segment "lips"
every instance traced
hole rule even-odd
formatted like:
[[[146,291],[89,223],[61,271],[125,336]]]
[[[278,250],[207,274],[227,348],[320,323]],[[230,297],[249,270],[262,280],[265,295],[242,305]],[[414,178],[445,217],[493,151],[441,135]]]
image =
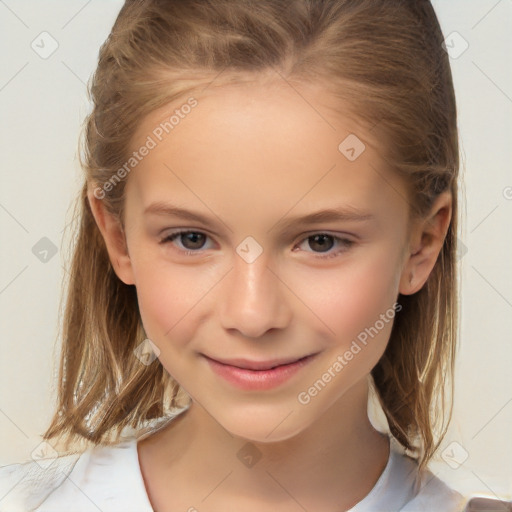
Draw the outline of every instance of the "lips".
[[[221,364],[247,370],[260,371],[269,370],[298,362],[314,354],[308,354],[310,355],[303,356],[279,359],[264,361],[255,361],[242,358],[237,358],[226,360],[227,359],[216,358],[205,356],[205,357]]]
[[[280,387],[290,380],[314,359],[318,353],[314,353],[307,356],[303,356],[262,361],[257,361],[240,358],[224,359],[216,359],[206,356],[204,358],[213,372],[218,376],[232,385],[240,389],[247,391],[262,391]]]

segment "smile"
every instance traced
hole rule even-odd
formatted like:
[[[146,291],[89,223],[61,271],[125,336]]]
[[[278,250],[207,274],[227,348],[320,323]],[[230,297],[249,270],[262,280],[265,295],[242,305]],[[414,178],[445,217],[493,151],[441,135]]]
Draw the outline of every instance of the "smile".
[[[229,382],[239,388],[246,390],[264,390],[273,388],[283,384],[310,362],[318,353],[298,358],[284,360],[262,361],[260,362],[243,359],[219,360],[204,356],[209,364],[214,373],[222,377]]]

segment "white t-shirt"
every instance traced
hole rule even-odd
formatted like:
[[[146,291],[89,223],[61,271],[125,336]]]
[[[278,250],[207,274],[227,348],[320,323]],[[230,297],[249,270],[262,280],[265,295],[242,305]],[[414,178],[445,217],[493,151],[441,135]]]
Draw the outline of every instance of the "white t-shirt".
[[[153,512],[145,487],[139,463],[136,436],[124,440],[113,446],[100,446],[92,447],[80,454],[61,456],[53,460],[45,459],[0,467],[0,512]],[[386,467],[373,488],[366,497],[353,507],[349,512],[460,512],[464,505],[464,498],[427,470],[420,475],[415,461],[403,454],[397,441],[390,437],[390,455]],[[47,467],[40,467],[50,463]]]

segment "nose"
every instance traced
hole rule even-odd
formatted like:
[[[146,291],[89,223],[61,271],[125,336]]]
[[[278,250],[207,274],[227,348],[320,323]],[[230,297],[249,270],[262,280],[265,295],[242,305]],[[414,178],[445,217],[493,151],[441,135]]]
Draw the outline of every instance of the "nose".
[[[285,294],[286,286],[279,277],[279,273],[269,268],[265,251],[254,261],[250,264],[236,254],[235,255],[233,266],[222,289],[221,308],[221,317],[222,325],[226,330],[235,329],[248,338],[259,338],[270,329],[283,328],[290,322],[291,316],[290,305]]]

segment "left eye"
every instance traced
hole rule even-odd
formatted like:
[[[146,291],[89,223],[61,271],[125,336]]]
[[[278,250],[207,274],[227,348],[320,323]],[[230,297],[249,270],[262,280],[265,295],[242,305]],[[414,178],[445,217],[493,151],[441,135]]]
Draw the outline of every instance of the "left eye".
[[[305,251],[315,253],[315,258],[327,258],[336,256],[343,252],[347,251],[354,243],[352,240],[335,236],[327,233],[317,233],[304,238],[298,246],[308,243],[311,249],[316,247],[320,251]],[[160,241],[161,245],[178,239],[182,247],[180,251],[189,256],[202,252],[199,249],[203,249],[208,235],[200,232],[192,231],[180,231],[169,234]],[[339,247],[337,251],[330,251],[337,243]]]
[[[314,256],[318,258],[326,258],[338,256],[339,254],[348,250],[354,243],[352,240],[335,236],[325,233],[318,233],[309,236],[303,240],[303,241],[300,245],[307,242],[310,247],[316,247],[320,249],[320,254]],[[337,241],[339,248],[335,251],[330,251],[336,244]],[[324,255],[321,253],[328,253]]]

